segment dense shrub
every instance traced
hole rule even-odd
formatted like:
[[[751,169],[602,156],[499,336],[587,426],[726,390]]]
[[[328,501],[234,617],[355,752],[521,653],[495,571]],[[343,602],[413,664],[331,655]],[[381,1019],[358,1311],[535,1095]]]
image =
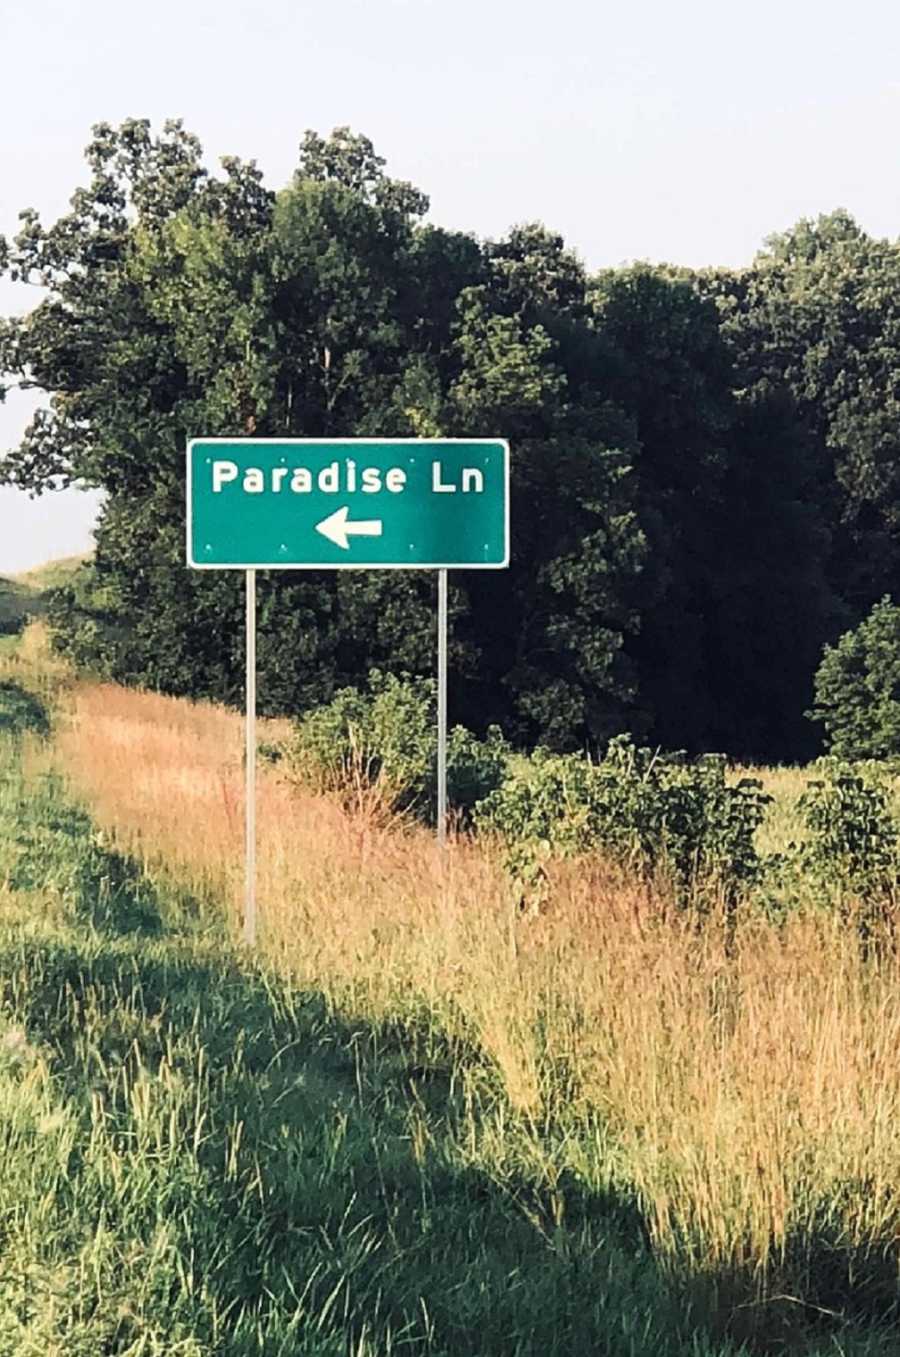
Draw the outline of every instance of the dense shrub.
[[[807,871],[821,885],[840,894],[848,893],[866,897],[882,897],[893,889],[896,879],[900,841],[897,822],[890,808],[886,769],[870,763],[853,765],[829,757],[818,762],[824,776],[809,783],[800,804],[809,837],[803,848],[803,862]]]
[[[392,675],[371,670],[367,692],[348,687],[339,691],[330,702],[300,718],[286,753],[286,765],[292,776],[315,789],[339,794],[346,801],[379,805],[389,812],[412,811],[425,818],[434,818],[436,803],[437,730],[436,723],[436,683],[431,679]],[[464,728],[456,725],[448,734],[448,798],[452,808],[464,814],[501,783],[509,752],[498,729],[492,728],[483,741]]]
[[[735,786],[726,784],[724,756],[708,755],[689,763],[682,754],[665,755],[635,746],[627,736],[611,740],[605,758],[597,765],[577,755],[555,756],[539,749],[531,759],[515,762],[504,784],[478,805],[475,818],[481,829],[497,833],[506,843],[509,867],[526,893],[539,888],[542,858],[598,852],[643,876],[665,876],[681,903],[699,902],[717,894],[733,904],[740,890],[757,880],[760,865],[753,839],[768,800],[757,781],[746,779]]]
[[[844,634],[834,646],[827,647],[815,678],[815,707],[809,715],[825,727],[830,751],[842,759],[883,758],[900,755],[900,609],[886,595],[857,628]]]

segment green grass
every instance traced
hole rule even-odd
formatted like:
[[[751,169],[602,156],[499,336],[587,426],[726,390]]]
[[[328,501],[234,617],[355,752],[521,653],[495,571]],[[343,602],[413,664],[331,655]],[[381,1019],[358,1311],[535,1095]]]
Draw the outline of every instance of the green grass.
[[[21,573],[14,577],[14,581],[31,591],[39,594],[67,583],[83,564],[91,559],[90,554],[82,554],[49,561],[28,571]]]
[[[88,557],[77,556],[49,562],[30,571],[11,577],[0,576],[0,655],[10,655],[15,645],[15,638],[29,619],[44,617],[47,609],[47,596],[50,590],[57,588],[71,579]]]
[[[33,696],[9,681],[0,688],[0,1357],[369,1357],[407,1354],[434,1357],[620,1357],[732,1357],[751,1350],[704,1334],[705,1314],[687,1285],[657,1268],[635,1202],[589,1165],[595,1160],[546,1129],[540,1172],[533,1161],[534,1135],[523,1133],[491,1083],[467,1084],[435,1041],[425,1053],[412,1027],[353,1024],[329,1009],[319,993],[293,990],[229,947],[213,901],[199,901],[145,876],[102,835],[28,746],[45,740],[50,721]],[[896,1351],[897,1341],[846,1329],[816,1342],[795,1334],[791,1351],[864,1357]],[[591,1132],[602,1152],[604,1127]]]
[[[677,1323],[658,1303],[659,1280],[624,1207],[571,1186],[567,1237],[551,1230],[552,1211],[513,1164],[496,1180],[476,1168],[451,1131],[462,1110],[440,1073],[420,1076],[406,1064],[402,1041],[342,1024],[315,994],[294,994],[228,952],[192,902],[164,894],[100,839],[53,775],[26,786],[11,734],[2,735],[0,880],[7,882],[0,931],[0,1352],[164,1354],[522,1353],[683,1351]],[[21,695],[13,702],[9,684],[0,699],[21,726],[34,726]]]

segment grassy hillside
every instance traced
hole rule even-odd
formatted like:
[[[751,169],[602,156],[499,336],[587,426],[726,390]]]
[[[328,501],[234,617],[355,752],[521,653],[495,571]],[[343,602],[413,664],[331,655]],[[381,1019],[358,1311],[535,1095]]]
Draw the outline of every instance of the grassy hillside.
[[[48,725],[41,704],[9,678],[0,689],[0,1209],[0,1352],[6,1357],[93,1357],[101,1352],[132,1357],[377,1357],[412,1353],[440,1357],[620,1353],[640,1357],[734,1357],[739,1348],[692,1338],[693,1323],[648,1250],[635,1208],[610,1190],[588,1190],[567,1175],[551,1188],[495,1096],[483,1099],[477,1119],[445,1045],[419,1049],[413,1029],[340,1016],[317,987],[292,985],[233,950],[214,904],[144,875],[72,799],[39,737]]]
[[[50,561],[14,577],[15,581],[31,592],[39,594],[60,586],[87,561],[91,559],[90,554],[82,554]]]
[[[29,620],[38,620],[46,614],[48,592],[66,582],[89,557],[75,556],[49,562],[28,572],[8,577],[0,576],[0,656],[12,654],[16,648],[18,635]]]
[[[805,1357],[885,1357],[897,1351],[897,1294],[900,960],[864,969],[852,938],[814,918],[752,926],[731,959],[714,925],[698,936],[626,884],[574,871],[556,880],[553,911],[541,920],[516,920],[495,862],[466,842],[442,860],[425,830],[396,830],[261,774],[259,796],[261,943],[253,956],[241,949],[241,721],[233,711],[103,685],[77,684],[42,654],[35,631],[0,668],[0,1356],[241,1357],[595,1357],[752,1357],[789,1351]]]

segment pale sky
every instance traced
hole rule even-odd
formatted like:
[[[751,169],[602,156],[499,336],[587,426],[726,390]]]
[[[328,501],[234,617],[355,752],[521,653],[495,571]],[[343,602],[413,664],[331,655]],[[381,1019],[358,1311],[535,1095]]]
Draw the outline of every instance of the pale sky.
[[[32,206],[52,221],[83,177],[82,151],[97,120],[180,117],[200,137],[212,166],[223,153],[257,159],[274,189],[288,182],[302,133],[346,124],[371,138],[394,176],[411,180],[432,198],[431,221],[495,237],[517,222],[537,219],[560,231],[591,269],[639,258],[695,265],[748,263],[769,233],[842,205],[875,236],[900,236],[900,169],[896,150],[900,110],[900,7],[888,0],[773,0],[629,0],[318,0],[157,0],[151,5],[110,0],[1,0],[0,233],[14,233],[19,209]],[[89,548],[97,496],[71,491],[36,500],[0,489],[0,575]],[[20,397],[0,407],[0,452],[18,441],[30,404]],[[34,304],[30,291],[0,284],[0,315]]]

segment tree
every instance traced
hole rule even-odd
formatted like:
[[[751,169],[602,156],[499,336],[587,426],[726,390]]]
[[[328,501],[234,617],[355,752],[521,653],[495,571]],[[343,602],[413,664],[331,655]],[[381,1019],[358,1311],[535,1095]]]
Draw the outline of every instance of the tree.
[[[184,445],[190,433],[224,434],[349,432],[391,390],[390,370],[405,349],[391,313],[401,285],[411,292],[402,254],[412,246],[411,214],[423,210],[421,197],[370,180],[377,170],[368,143],[339,131],[332,146],[307,136],[295,185],[279,198],[263,187],[257,168],[226,158],[220,180],[203,171],[199,144],[173,122],[156,138],[145,121],[98,127],[87,153],[92,182],[73,196],[71,213],[46,231],[32,212],[4,254],[14,279],[41,281],[49,296],[26,318],[3,331],[2,366],[23,384],[47,390],[49,403],[3,466],[6,478],[36,493],[77,479],[108,491],[99,529],[93,593],[83,588],[56,612],[72,647],[116,677],[197,695],[237,696],[242,684],[242,582],[236,575],[196,576],[183,563]],[[343,680],[340,614],[345,587],[333,578],[291,575],[268,579],[262,588],[260,658],[263,700],[275,711],[323,699]],[[428,613],[427,580],[406,586],[423,619]],[[369,174],[364,193],[345,182]],[[278,637],[278,654],[270,656],[265,635]]]
[[[542,738],[563,746],[608,735],[626,724],[633,691],[621,639],[637,622],[634,592],[643,550],[628,473],[631,426],[588,379],[595,339],[584,321],[585,278],[579,263],[543,227],[520,228],[506,241],[482,247],[471,237],[421,225],[428,199],[412,186],[389,179],[369,140],[340,127],[328,138],[306,133],[293,183],[278,195],[266,190],[254,165],[226,159],[221,177],[206,173],[197,141],[174,122],[155,137],[146,122],[129,121],[117,129],[100,125],[88,150],[91,182],[72,199],[72,211],[48,230],[29,212],[17,237],[0,254],[15,279],[39,279],[48,295],[26,319],[3,327],[0,360],[7,374],[48,392],[48,406],[3,465],[6,478],[35,492],[78,480],[107,490],[94,566],[54,613],[61,644],[112,676],[173,691],[238,700],[242,685],[242,582],[236,575],[191,573],[183,563],[184,448],[188,435],[381,436],[499,433],[515,440],[515,560],[503,581],[458,574],[453,589],[456,718],[478,729],[499,717],[525,739]],[[423,674],[433,669],[434,581],[424,574],[272,574],[261,587],[260,692],[268,711],[296,711],[329,698],[336,686],[361,683],[372,666]]]
[[[858,627],[845,633],[833,646],[827,646],[815,677],[815,705],[809,717],[825,727],[831,752],[841,758],[854,759],[895,757],[900,755],[900,609],[886,594]]]
[[[725,337],[735,361],[738,387],[749,390],[762,381],[788,390],[810,439],[817,464],[814,494],[831,539],[827,572],[833,590],[844,602],[844,620],[859,620],[895,579],[900,563],[900,258],[897,244],[868,237],[847,212],[839,210],[771,237],[750,270],[708,275],[706,289],[718,298]]]
[[[503,432],[514,441],[511,514],[515,525],[510,580],[487,579],[471,592],[469,627],[479,646],[480,673],[470,681],[471,701],[523,741],[566,750],[590,740],[598,745],[634,723],[635,676],[623,652],[624,635],[635,628],[646,544],[635,510],[629,456],[634,452],[633,431],[616,406],[595,396],[592,402],[574,400],[561,349],[521,297],[497,299],[497,288],[468,289],[460,297],[457,348],[462,360],[460,375],[448,394],[447,417],[450,428]]]
[[[722,486],[724,512],[708,523],[709,555],[712,566],[704,612],[706,673],[713,700],[707,733],[708,748],[723,749],[748,762],[806,760],[816,752],[816,737],[803,715],[811,699],[813,673],[833,622],[835,603],[824,574],[830,543],[814,493],[813,461],[808,433],[798,421],[794,404],[785,392],[763,384],[736,396],[736,416],[731,432],[732,458]]]
[[[712,528],[726,512],[724,485],[731,458],[730,438],[734,415],[728,356],[720,338],[716,309],[696,295],[689,278],[674,271],[642,265],[598,275],[592,290],[595,324],[607,347],[606,383],[611,395],[633,418],[638,449],[634,462],[637,487],[637,510],[648,538],[648,571],[655,584],[642,609],[640,627],[629,639],[627,650],[636,666],[652,739],[668,746],[704,747],[715,702],[706,667],[706,609],[714,588],[718,564],[712,552]]]
[[[503,436],[512,441],[512,558],[509,572],[453,572],[452,717],[478,732],[498,722],[514,740],[562,749],[601,745],[623,730],[672,748],[723,749],[746,758],[802,758],[812,750],[803,714],[821,647],[867,611],[900,566],[898,251],[839,213],[773,238],[750,270],[698,272],[643,264],[590,277],[559,234],[529,222],[490,242],[425,224],[426,195],[390,177],[370,141],[346,128],[302,138],[296,175],[281,193],[267,189],[255,164],[225,157],[217,174],[206,171],[198,141],[176,121],[155,135],[146,121],[94,128],[87,185],[74,193],[70,211],[48,228],[28,210],[13,241],[0,240],[0,271],[44,291],[30,315],[0,322],[0,383],[43,389],[48,402],[0,468],[0,477],[36,494],[75,481],[106,491],[95,562],[58,601],[53,615],[58,642],[83,661],[122,681],[239,702],[243,684],[243,582],[237,574],[191,572],[184,563],[184,448],[189,435],[312,437]],[[259,687],[264,710],[297,713],[365,680],[370,668],[428,676],[434,665],[434,580],[425,572],[271,572],[260,587]]]

